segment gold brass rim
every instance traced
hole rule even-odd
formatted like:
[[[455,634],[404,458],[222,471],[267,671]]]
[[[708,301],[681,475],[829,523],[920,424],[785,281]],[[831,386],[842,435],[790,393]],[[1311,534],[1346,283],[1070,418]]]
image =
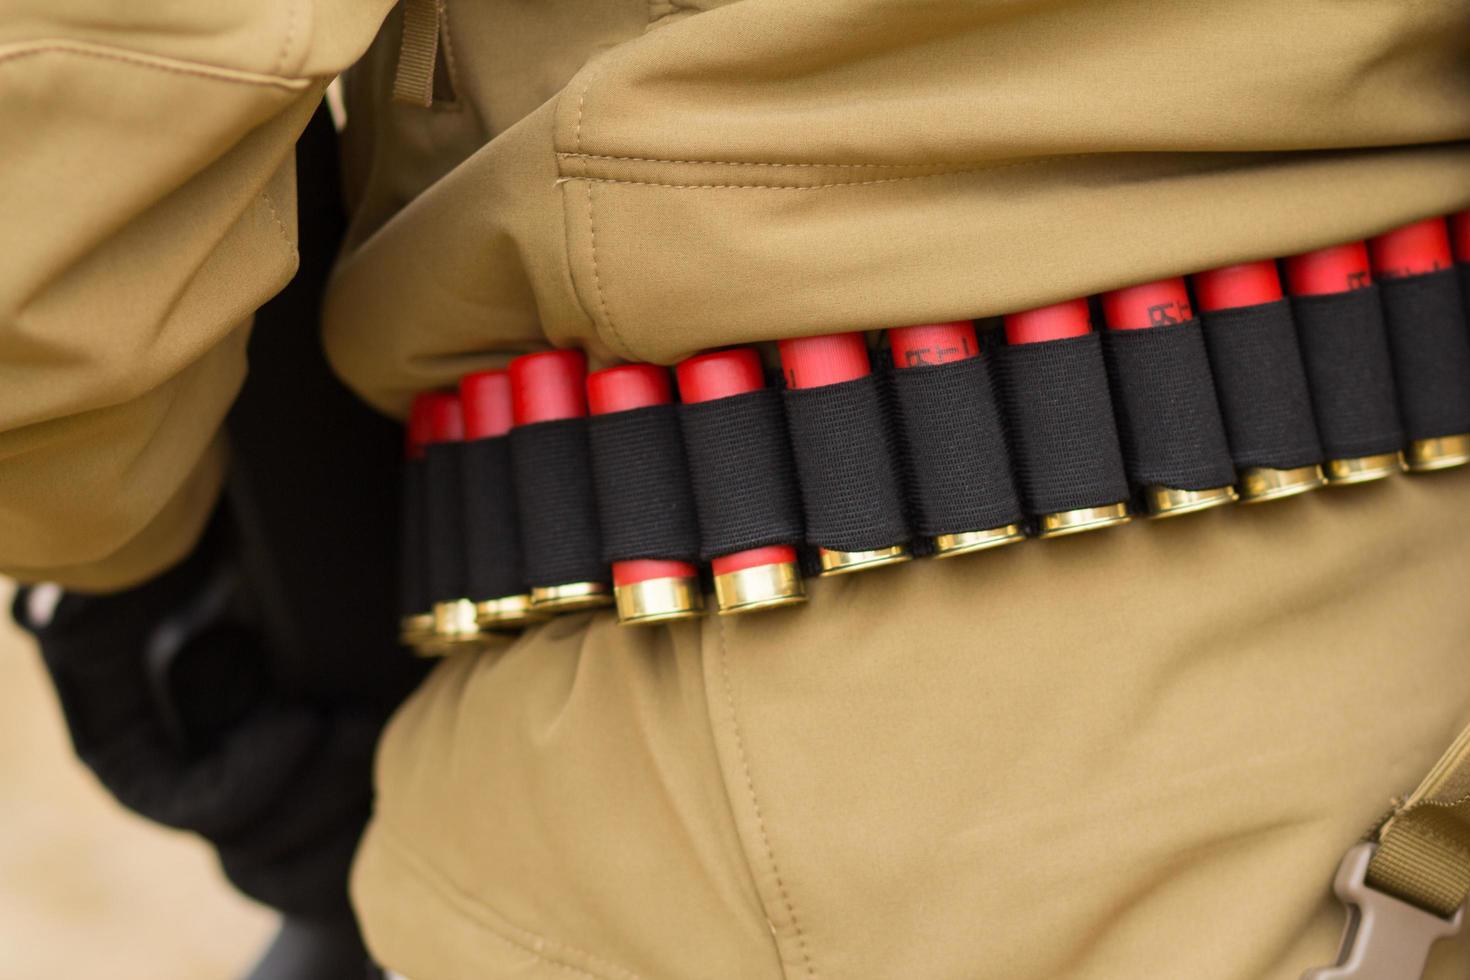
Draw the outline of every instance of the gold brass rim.
[[[563,613],[608,606],[614,602],[610,587],[604,582],[577,582],[558,585],[532,588],[530,595],[531,609],[537,612]]]
[[[667,577],[646,580],[626,585],[616,586],[614,590],[618,620],[622,625],[643,625],[691,619],[702,615],[703,609],[702,595],[698,578],[682,577]]]
[[[482,628],[493,630],[517,629],[545,619],[532,609],[530,595],[522,594],[487,600],[476,603],[477,621]]]
[[[1405,455],[1405,460],[1408,471],[1414,473],[1432,472],[1456,467],[1470,463],[1470,434],[1459,434],[1411,441]]]
[[[1156,520],[1180,516],[1234,503],[1239,498],[1233,486],[1228,486],[1198,490],[1186,490],[1162,486],[1150,486],[1145,489],[1145,498],[1149,517]]]
[[[1405,468],[1402,454],[1397,452],[1361,457],[1329,460],[1324,466],[1324,474],[1331,485],[1351,485],[1379,480],[1403,472]]]
[[[912,556],[907,545],[900,544],[880,549],[850,552],[827,549],[819,549],[820,575],[826,577],[834,576],[883,567],[910,561]]]
[[[434,631],[434,616],[432,611],[403,617],[400,621],[400,642],[407,646],[414,646],[432,638]]]
[[[806,602],[806,593],[799,569],[795,563],[783,562],[756,566],[714,576],[714,588],[719,615],[736,615]]]
[[[1119,526],[1129,523],[1132,519],[1126,501],[1114,504],[1042,515],[1039,521],[1038,537],[1045,539]]]
[[[1002,527],[982,530],[939,535],[933,539],[935,549],[934,557],[944,559],[980,552],[1024,540],[1026,536],[1021,524],[1009,524]]]
[[[479,646],[483,639],[479,626],[474,604],[465,598],[435,604],[433,608],[433,626],[432,645],[445,647],[451,650]]]
[[[1287,469],[1264,467],[1249,467],[1242,471],[1239,491],[1242,504],[1251,504],[1286,498],[1315,490],[1326,485],[1327,481],[1320,466],[1314,465]]]

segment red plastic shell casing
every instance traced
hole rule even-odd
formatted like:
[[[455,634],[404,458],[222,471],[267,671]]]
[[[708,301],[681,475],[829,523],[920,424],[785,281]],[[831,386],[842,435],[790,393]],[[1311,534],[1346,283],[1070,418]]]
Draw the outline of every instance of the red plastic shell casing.
[[[843,333],[831,335],[780,340],[779,345],[781,361],[788,385],[795,389],[819,387],[863,378],[872,372],[865,337],[860,333]]]
[[[613,367],[594,372],[587,377],[586,385],[589,407],[592,415],[601,415],[672,403],[673,397],[667,369],[647,364],[631,364]],[[655,579],[697,577],[699,571],[692,565],[682,561],[653,559],[613,562],[612,573],[614,586],[624,586]]]
[[[1288,289],[1292,295],[1300,296],[1336,294],[1366,287],[1372,283],[1367,245],[1360,241],[1330,247],[1289,257],[1285,260]]]
[[[497,370],[480,372],[465,376],[460,382],[460,397],[464,418],[466,439],[473,440],[503,436],[508,433],[513,424],[513,413],[510,377],[506,372]]]
[[[1389,279],[1421,275],[1450,267],[1453,263],[1448,226],[1444,218],[1432,218],[1395,229],[1370,239],[1369,248],[1373,274],[1376,278]]]
[[[514,424],[518,426],[585,416],[587,412],[585,381],[586,373],[586,356],[581,350],[556,350],[520,356],[509,364]]]
[[[425,392],[416,395],[411,407],[409,419],[405,428],[405,454],[407,459],[421,459],[424,454],[424,448],[433,438],[432,403],[437,392]]]
[[[427,421],[427,438],[424,444],[455,442],[464,439],[464,421],[459,396],[451,392],[434,392],[427,395],[426,407]]]
[[[1454,256],[1457,261],[1463,263],[1470,263],[1470,210],[1465,210],[1450,216],[1450,224],[1452,243]]]
[[[1197,273],[1192,276],[1196,297],[1202,310],[1209,312],[1260,305],[1281,300],[1283,293],[1278,269],[1274,261],[1266,260],[1228,266]]]
[[[684,360],[676,368],[679,393],[686,404],[716,400],[762,389],[765,385],[763,365],[758,352],[752,348],[734,348],[703,353]],[[785,545],[773,545],[713,558],[710,567],[716,576],[759,566],[797,562],[796,548]]]
[[[955,321],[947,323],[920,325],[891,329],[887,331],[893,365],[898,369],[946,363],[978,356],[978,342],[972,321]]]
[[[1183,277],[1174,277],[1107,292],[1102,297],[1104,316],[1108,329],[1140,329],[1177,324],[1188,320],[1194,315]]]
[[[1043,342],[1084,336],[1092,331],[1089,305],[1085,298],[1079,298],[1052,305],[1006,315],[1004,321],[1007,342],[1013,345]]]

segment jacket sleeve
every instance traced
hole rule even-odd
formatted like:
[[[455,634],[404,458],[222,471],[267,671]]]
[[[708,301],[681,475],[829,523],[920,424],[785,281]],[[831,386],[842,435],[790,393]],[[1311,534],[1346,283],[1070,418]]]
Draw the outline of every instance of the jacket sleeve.
[[[366,48],[390,4],[385,0],[280,0],[179,5],[153,0],[122,5],[98,0],[59,5],[37,0],[3,0],[0,22],[0,296],[0,572],[26,580],[49,579],[84,591],[114,589],[142,580],[186,554],[212,508],[222,477],[224,450],[217,430],[246,370],[244,350],[252,312],[290,279],[296,266],[295,197],[292,148],[329,80]]]
[[[401,411],[411,393],[537,340],[578,344],[619,357],[668,363],[699,349],[785,337],[997,315],[1138,282],[1350,240],[1470,204],[1470,18],[1459,0],[1322,0],[1159,3],[1154,0],[743,0],[692,13],[692,5],[590,58],[553,101],[505,130],[392,219],[341,267],[325,325],[333,358],[350,382],[379,406]]]

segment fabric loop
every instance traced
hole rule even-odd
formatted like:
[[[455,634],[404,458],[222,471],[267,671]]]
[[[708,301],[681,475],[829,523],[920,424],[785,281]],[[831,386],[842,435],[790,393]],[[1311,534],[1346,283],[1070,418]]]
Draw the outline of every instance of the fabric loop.
[[[430,604],[465,598],[466,582],[463,506],[461,500],[461,488],[463,483],[462,442],[428,444],[425,450],[425,508],[423,520],[425,546],[425,576],[427,596]]]
[[[525,593],[523,561],[511,467],[509,437],[501,436],[469,441],[463,446],[463,471],[464,545],[466,556],[466,597],[477,602]]]
[[[532,587],[545,587],[578,582],[606,582],[609,571],[601,558],[602,548],[592,480],[586,418],[576,418],[536,423],[512,428],[510,435],[511,457],[527,584]]]
[[[1381,287],[1398,401],[1406,437],[1412,440],[1440,437],[1470,432],[1470,328],[1467,324],[1458,275],[1453,269],[1443,269],[1432,273],[1384,281]]]
[[[1403,435],[1396,400],[1388,342],[1378,286],[1374,285],[1339,294],[1293,297],[1292,305],[1323,453],[1331,460],[1395,452],[1402,447]]]
[[[603,538],[603,558],[609,562],[639,559],[669,559],[693,561],[698,558],[700,545],[694,500],[686,464],[676,405],[659,405],[591,417],[588,423],[595,485]]]

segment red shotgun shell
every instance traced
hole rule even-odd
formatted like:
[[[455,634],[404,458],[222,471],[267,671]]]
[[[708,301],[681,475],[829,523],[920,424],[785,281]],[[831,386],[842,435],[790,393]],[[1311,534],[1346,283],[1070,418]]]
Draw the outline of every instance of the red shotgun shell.
[[[1183,277],[1174,277],[1103,293],[1102,302],[1107,327],[1112,330],[1141,329],[1179,324],[1192,318],[1193,312]]]
[[[967,320],[888,329],[887,333],[893,366],[899,370],[966,360],[979,356],[979,346],[973,322]],[[957,532],[938,535],[933,538],[934,557],[947,559],[1025,540],[1024,530],[1020,524],[1008,524],[1000,527]]]
[[[782,544],[755,548],[712,558],[711,563],[719,614],[730,615],[804,602],[805,593],[794,546]],[[765,387],[764,370],[759,354],[752,348],[735,348],[704,353],[685,359],[676,368],[679,393],[686,404],[712,401],[760,390]]]
[[[1365,288],[1373,284],[1368,246],[1365,242],[1359,241],[1329,247],[1289,257],[1285,260],[1287,282],[1290,295],[1300,297],[1335,295]],[[1329,483],[1344,485],[1375,481],[1403,471],[1401,453],[1385,453],[1361,457],[1328,459],[1323,468]]]
[[[466,439],[473,440],[505,436],[510,430],[514,421],[510,377],[506,371],[495,370],[475,373],[464,377],[460,384],[460,396],[464,417]]]
[[[1084,336],[1092,331],[1089,306],[1086,298],[1079,298],[1044,307],[1006,315],[1004,321],[1007,342],[1012,345],[1036,343]]]
[[[1274,261],[1266,260],[1233,265],[1197,273],[1192,277],[1201,309],[1206,312],[1260,305],[1281,300],[1283,295],[1278,269]]]
[[[508,369],[511,392],[513,427],[585,417],[587,413],[586,390],[586,356],[581,350],[561,349],[524,355],[512,360]],[[610,587],[604,582],[583,581],[531,587],[531,608],[539,612],[569,612],[608,605],[611,599]]]
[[[1452,267],[1453,261],[1448,226],[1443,218],[1433,218],[1404,226],[1375,237],[1368,242],[1373,275],[1381,279],[1403,278],[1425,274]]]
[[[1470,210],[1465,210],[1450,216],[1450,221],[1452,244],[1455,259],[1461,263],[1470,263]]]
[[[793,389],[811,389],[859,379],[872,374],[866,341],[862,333],[852,333],[779,340],[780,357],[788,386]],[[884,548],[855,552],[818,548],[822,575],[836,575],[882,567],[910,560],[912,556],[907,544],[896,544]]]
[[[624,624],[649,624],[690,618],[700,615],[703,606],[697,567],[679,560],[642,559],[613,562],[612,569],[615,599],[619,621]],[[603,415],[673,403],[668,369],[647,364],[628,364],[593,372],[587,379],[588,404],[592,415]]]
[[[1292,296],[1330,295],[1367,287],[1373,283],[1367,246],[1361,241],[1338,245],[1288,257],[1285,262],[1288,286]]]

